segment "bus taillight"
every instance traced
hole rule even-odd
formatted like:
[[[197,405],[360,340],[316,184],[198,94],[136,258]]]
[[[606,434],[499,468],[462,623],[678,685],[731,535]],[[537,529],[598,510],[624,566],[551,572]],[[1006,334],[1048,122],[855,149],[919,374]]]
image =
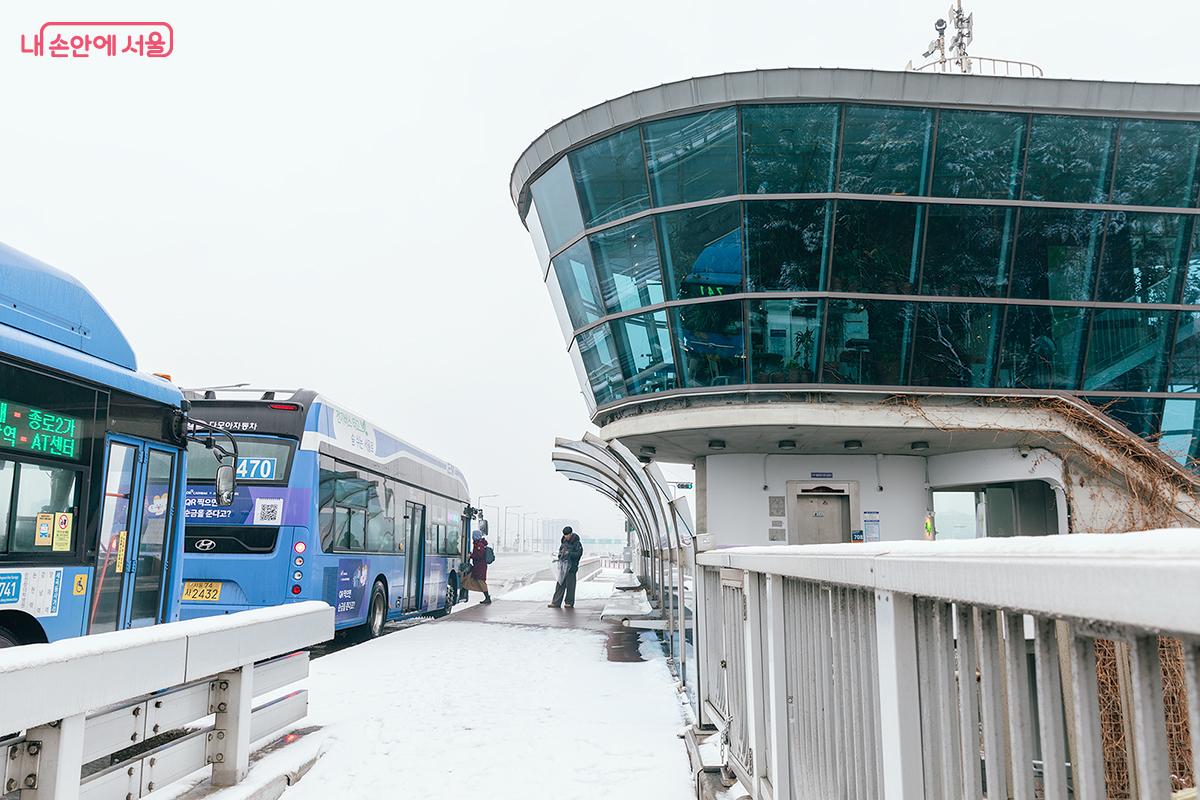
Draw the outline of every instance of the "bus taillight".
[[[291,588],[291,593],[294,595],[299,595],[302,590],[300,585],[294,584]]]
[[[298,404],[288,403],[270,403],[268,407],[273,410],[290,411],[298,411],[300,407]]]
[[[298,554],[303,554],[306,550],[306,543],[303,541],[297,541],[294,545],[294,551]]]

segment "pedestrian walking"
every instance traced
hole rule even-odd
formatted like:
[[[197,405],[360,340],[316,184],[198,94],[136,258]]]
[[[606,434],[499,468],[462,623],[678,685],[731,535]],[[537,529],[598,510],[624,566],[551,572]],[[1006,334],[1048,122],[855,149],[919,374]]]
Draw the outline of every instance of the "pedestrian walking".
[[[550,607],[558,608],[565,602],[566,607],[570,608],[574,606],[578,567],[583,553],[583,547],[579,537],[569,525],[563,529],[557,561],[558,571],[558,580]]]
[[[463,590],[482,592],[485,599],[480,604],[492,604],[492,599],[486,582],[488,565],[494,558],[493,552],[482,532],[476,531],[472,534],[473,544],[470,556],[470,569],[463,581]]]

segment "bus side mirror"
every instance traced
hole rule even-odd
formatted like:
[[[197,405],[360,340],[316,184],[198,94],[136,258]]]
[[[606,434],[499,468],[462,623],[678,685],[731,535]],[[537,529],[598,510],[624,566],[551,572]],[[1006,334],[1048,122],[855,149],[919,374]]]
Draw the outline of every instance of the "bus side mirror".
[[[215,474],[215,489],[216,501],[219,506],[232,506],[236,488],[234,466],[226,464],[222,464],[217,467]]]

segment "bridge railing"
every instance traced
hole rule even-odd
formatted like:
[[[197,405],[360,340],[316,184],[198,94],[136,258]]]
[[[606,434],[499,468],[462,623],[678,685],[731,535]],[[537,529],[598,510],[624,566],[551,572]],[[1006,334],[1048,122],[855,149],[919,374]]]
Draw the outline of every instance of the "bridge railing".
[[[333,638],[334,609],[315,601],[42,644],[0,650],[0,731],[19,733],[0,748],[5,756],[0,771],[0,796],[19,791],[21,800],[132,800],[211,764],[213,786],[228,786],[240,782],[247,772],[251,745],[307,715],[307,690],[295,691],[254,707],[254,699],[308,676],[308,653],[296,650]],[[138,752],[115,759],[111,756],[132,748]],[[100,765],[81,778],[84,764]]]
[[[704,710],[721,731],[723,762],[758,800],[818,797],[867,798],[1029,798],[1106,798],[1103,725],[1112,725],[1111,685],[1097,680],[1097,657],[1104,672],[1121,659],[1129,763],[1133,797],[1164,798],[1194,781],[1170,763],[1172,753],[1200,766],[1200,530],[1127,534],[714,550],[696,555],[705,598],[700,640]],[[1173,697],[1192,732],[1167,734],[1161,649],[1182,663],[1185,687]]]

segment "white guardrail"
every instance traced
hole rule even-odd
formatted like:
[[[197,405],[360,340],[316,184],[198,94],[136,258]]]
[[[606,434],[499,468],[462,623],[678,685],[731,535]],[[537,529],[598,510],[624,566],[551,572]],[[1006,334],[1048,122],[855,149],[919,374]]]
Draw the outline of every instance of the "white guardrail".
[[[211,764],[213,786],[236,785],[247,773],[251,744],[307,715],[307,691],[296,691],[254,708],[253,699],[307,677],[309,655],[299,649],[333,638],[335,613],[326,603],[313,601],[56,642],[0,650],[0,731],[25,733],[5,746],[0,795],[19,791],[21,800],[133,800]],[[81,778],[82,766],[180,728],[190,729],[183,735]]]
[[[713,550],[696,555],[703,586],[700,635],[701,689],[706,716],[723,731],[722,761],[758,800],[825,798],[996,798],[1106,798],[1101,699],[1110,700],[1097,678],[1097,652],[1103,653],[1102,671],[1121,661],[1126,763],[1133,797],[1158,800],[1183,787],[1168,763],[1169,750],[1188,756],[1189,742],[1168,741],[1159,634],[1180,640],[1169,658],[1183,661],[1186,702],[1192,763],[1200,768],[1200,529],[1127,534]]]

